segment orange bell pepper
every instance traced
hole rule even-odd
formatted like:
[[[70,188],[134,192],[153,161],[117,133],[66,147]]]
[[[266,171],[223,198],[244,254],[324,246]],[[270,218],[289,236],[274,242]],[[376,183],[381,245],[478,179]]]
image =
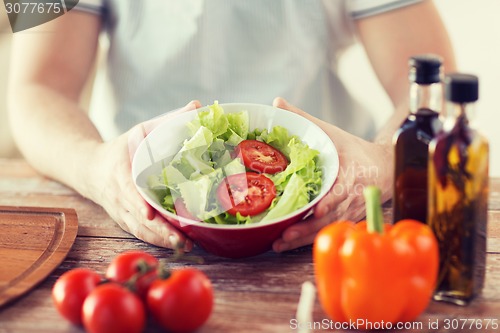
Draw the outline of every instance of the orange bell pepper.
[[[403,220],[394,225],[384,224],[380,202],[380,190],[375,187],[368,187],[365,192],[367,220],[359,223],[347,221],[338,221],[323,228],[318,234],[314,242],[313,254],[315,265],[316,284],[321,305],[328,316],[338,322],[356,322],[360,328],[365,329],[372,325],[412,321],[426,308],[432,296],[436,282],[438,270],[438,244],[433,232],[426,224],[413,220]]]

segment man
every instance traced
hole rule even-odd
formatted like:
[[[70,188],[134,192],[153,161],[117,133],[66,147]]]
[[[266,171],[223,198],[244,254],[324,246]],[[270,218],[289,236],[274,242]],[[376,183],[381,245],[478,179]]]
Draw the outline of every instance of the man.
[[[141,122],[180,106],[192,99],[205,101],[269,103],[276,95],[285,97],[274,99],[274,105],[300,114],[316,122],[334,140],[340,156],[340,175],[330,193],[318,204],[314,217],[288,228],[274,245],[274,250],[279,252],[310,244],[321,227],[338,219],[361,219],[364,215],[364,200],[358,188],[368,185],[379,185],[385,201],[392,195],[392,135],[408,113],[407,61],[410,56],[423,53],[436,53],[443,57],[446,71],[454,71],[455,65],[450,40],[431,0],[338,0],[290,1],[198,0],[141,0],[80,0],[79,5],[67,14],[36,29],[15,35],[9,93],[10,120],[17,143],[28,161],[41,172],[72,187],[84,196],[101,205],[122,228],[143,240],[160,246],[173,247],[181,240],[188,251],[193,244],[153,211],[135,190],[130,174],[129,142],[145,127]],[[340,54],[357,39],[362,43],[379,80],[394,105],[394,114],[372,141],[365,141],[374,133],[370,115],[351,98],[338,77],[336,65]],[[115,128],[124,134],[105,141],[78,102],[94,62],[101,30],[108,34],[110,43],[108,65],[116,106]],[[380,170],[365,177],[358,177],[358,170]],[[199,102],[191,102],[187,108],[200,107]],[[64,155],[64,164],[58,157]]]

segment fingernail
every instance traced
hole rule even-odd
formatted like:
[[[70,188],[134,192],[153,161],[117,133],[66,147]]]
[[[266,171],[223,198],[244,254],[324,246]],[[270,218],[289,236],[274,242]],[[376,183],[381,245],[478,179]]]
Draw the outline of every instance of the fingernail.
[[[319,206],[317,212],[314,216],[321,217],[329,213],[333,208],[331,204],[330,203],[326,203],[326,204],[320,207]]]
[[[286,251],[291,247],[286,243],[282,243],[277,246],[276,252],[282,252]]]
[[[195,100],[193,100],[191,101],[187,104],[187,107],[190,109],[196,109],[197,107],[197,101]]]
[[[186,252],[190,252],[193,246],[193,244],[191,242],[187,241],[186,241],[184,245],[184,251]]]
[[[179,238],[175,235],[171,234],[173,235],[169,235],[169,242],[171,247],[174,248],[176,247],[179,241]]]
[[[293,230],[288,232],[283,235],[283,239],[288,242],[298,239],[301,235],[300,232],[296,231],[297,230]]]

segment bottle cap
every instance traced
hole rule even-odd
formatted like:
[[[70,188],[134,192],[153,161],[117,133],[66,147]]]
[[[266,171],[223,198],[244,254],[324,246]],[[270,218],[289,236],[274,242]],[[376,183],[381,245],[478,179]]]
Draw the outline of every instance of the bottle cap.
[[[440,82],[441,78],[441,74],[442,58],[436,55],[432,54],[423,54],[414,56],[409,59],[409,64],[410,68],[409,75],[409,79],[413,82],[420,84],[430,84]]]
[[[456,73],[446,75],[444,80],[445,86],[445,99],[452,102],[461,103],[473,102],[478,100],[478,77],[474,75],[468,74]]]

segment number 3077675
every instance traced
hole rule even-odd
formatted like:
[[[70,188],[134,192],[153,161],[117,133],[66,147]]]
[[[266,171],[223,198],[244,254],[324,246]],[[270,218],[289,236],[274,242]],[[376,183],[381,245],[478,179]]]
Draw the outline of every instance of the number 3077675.
[[[56,14],[63,13],[64,9],[61,2],[17,2],[15,3],[5,2],[5,7],[8,14],[14,13],[15,14],[49,14],[47,13]]]

